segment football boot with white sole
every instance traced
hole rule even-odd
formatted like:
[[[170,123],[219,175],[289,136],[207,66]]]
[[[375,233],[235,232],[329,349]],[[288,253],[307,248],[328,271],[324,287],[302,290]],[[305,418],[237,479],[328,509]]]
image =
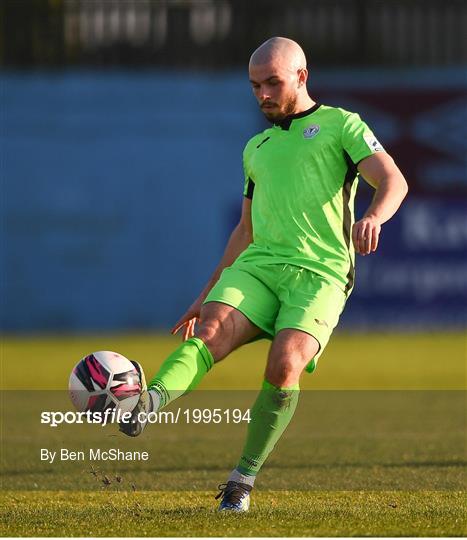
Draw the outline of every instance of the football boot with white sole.
[[[147,420],[142,421],[139,416],[141,412],[145,413],[144,417],[146,418],[148,413],[152,410],[152,398],[148,392],[144,373],[139,363],[135,361],[131,360],[132,363],[135,367],[140,377],[142,391],[140,395],[139,400],[136,406],[133,410],[130,420],[127,422],[121,421],[119,424],[119,428],[121,432],[131,437],[135,437],[141,434],[147,424]]]
[[[225,484],[221,484],[218,488],[221,492],[216,496],[216,500],[222,497],[218,510],[221,511],[242,512],[246,512],[249,510],[250,502],[250,493],[252,489],[252,486],[242,483],[233,481],[229,481]]]

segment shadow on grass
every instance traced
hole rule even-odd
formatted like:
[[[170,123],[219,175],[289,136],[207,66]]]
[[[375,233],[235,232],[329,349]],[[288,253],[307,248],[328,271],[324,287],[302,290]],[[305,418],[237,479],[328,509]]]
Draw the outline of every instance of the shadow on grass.
[[[453,467],[467,467],[467,461],[461,460],[447,460],[445,461],[419,461],[382,463],[374,462],[359,462],[320,464],[316,464],[310,463],[302,465],[292,464],[275,464],[271,463],[266,467],[269,471],[277,469],[281,470],[285,469],[300,470],[323,470],[349,468],[365,468],[370,469],[375,467],[390,468],[417,468],[432,467],[436,468]],[[137,471],[135,468],[122,467],[118,467],[118,473],[165,473],[188,472],[196,471],[200,472],[225,471],[229,469],[229,465],[210,465],[209,467],[196,465],[192,465],[181,467],[154,467],[141,469]],[[17,469],[15,470],[3,471],[2,476],[6,477],[11,476],[17,476],[34,474],[41,475],[50,475],[56,472],[51,469],[47,470],[29,469],[27,471]],[[93,474],[91,470],[86,470],[85,473]]]

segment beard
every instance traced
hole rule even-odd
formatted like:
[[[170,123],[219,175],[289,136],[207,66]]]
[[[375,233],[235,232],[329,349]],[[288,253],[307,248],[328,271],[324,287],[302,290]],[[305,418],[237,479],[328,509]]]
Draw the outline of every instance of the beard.
[[[268,121],[273,122],[277,122],[282,120],[289,115],[294,113],[296,105],[297,99],[297,95],[289,96],[279,110],[275,111],[261,108],[262,111]]]

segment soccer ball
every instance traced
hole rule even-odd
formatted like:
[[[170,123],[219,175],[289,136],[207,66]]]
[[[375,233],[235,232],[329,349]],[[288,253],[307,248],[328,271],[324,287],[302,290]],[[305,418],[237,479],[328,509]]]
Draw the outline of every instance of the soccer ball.
[[[69,391],[71,400],[78,411],[103,411],[114,408],[119,409],[124,413],[130,412],[136,407],[141,393],[145,388],[144,374],[138,364],[117,353],[109,351],[101,351],[90,354],[78,362],[72,371],[69,381]]]

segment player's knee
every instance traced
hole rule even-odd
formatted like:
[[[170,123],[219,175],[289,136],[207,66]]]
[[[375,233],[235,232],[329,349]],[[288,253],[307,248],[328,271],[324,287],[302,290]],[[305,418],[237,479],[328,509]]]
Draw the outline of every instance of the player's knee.
[[[300,374],[300,370],[297,369],[297,365],[290,359],[284,359],[279,362],[275,362],[268,365],[266,372],[266,380],[275,386],[280,388],[292,386],[298,382]]]
[[[196,337],[202,340],[211,353],[211,354],[216,362],[225,357],[229,353],[225,349],[225,325],[217,319],[206,319],[200,326],[196,333]]]

